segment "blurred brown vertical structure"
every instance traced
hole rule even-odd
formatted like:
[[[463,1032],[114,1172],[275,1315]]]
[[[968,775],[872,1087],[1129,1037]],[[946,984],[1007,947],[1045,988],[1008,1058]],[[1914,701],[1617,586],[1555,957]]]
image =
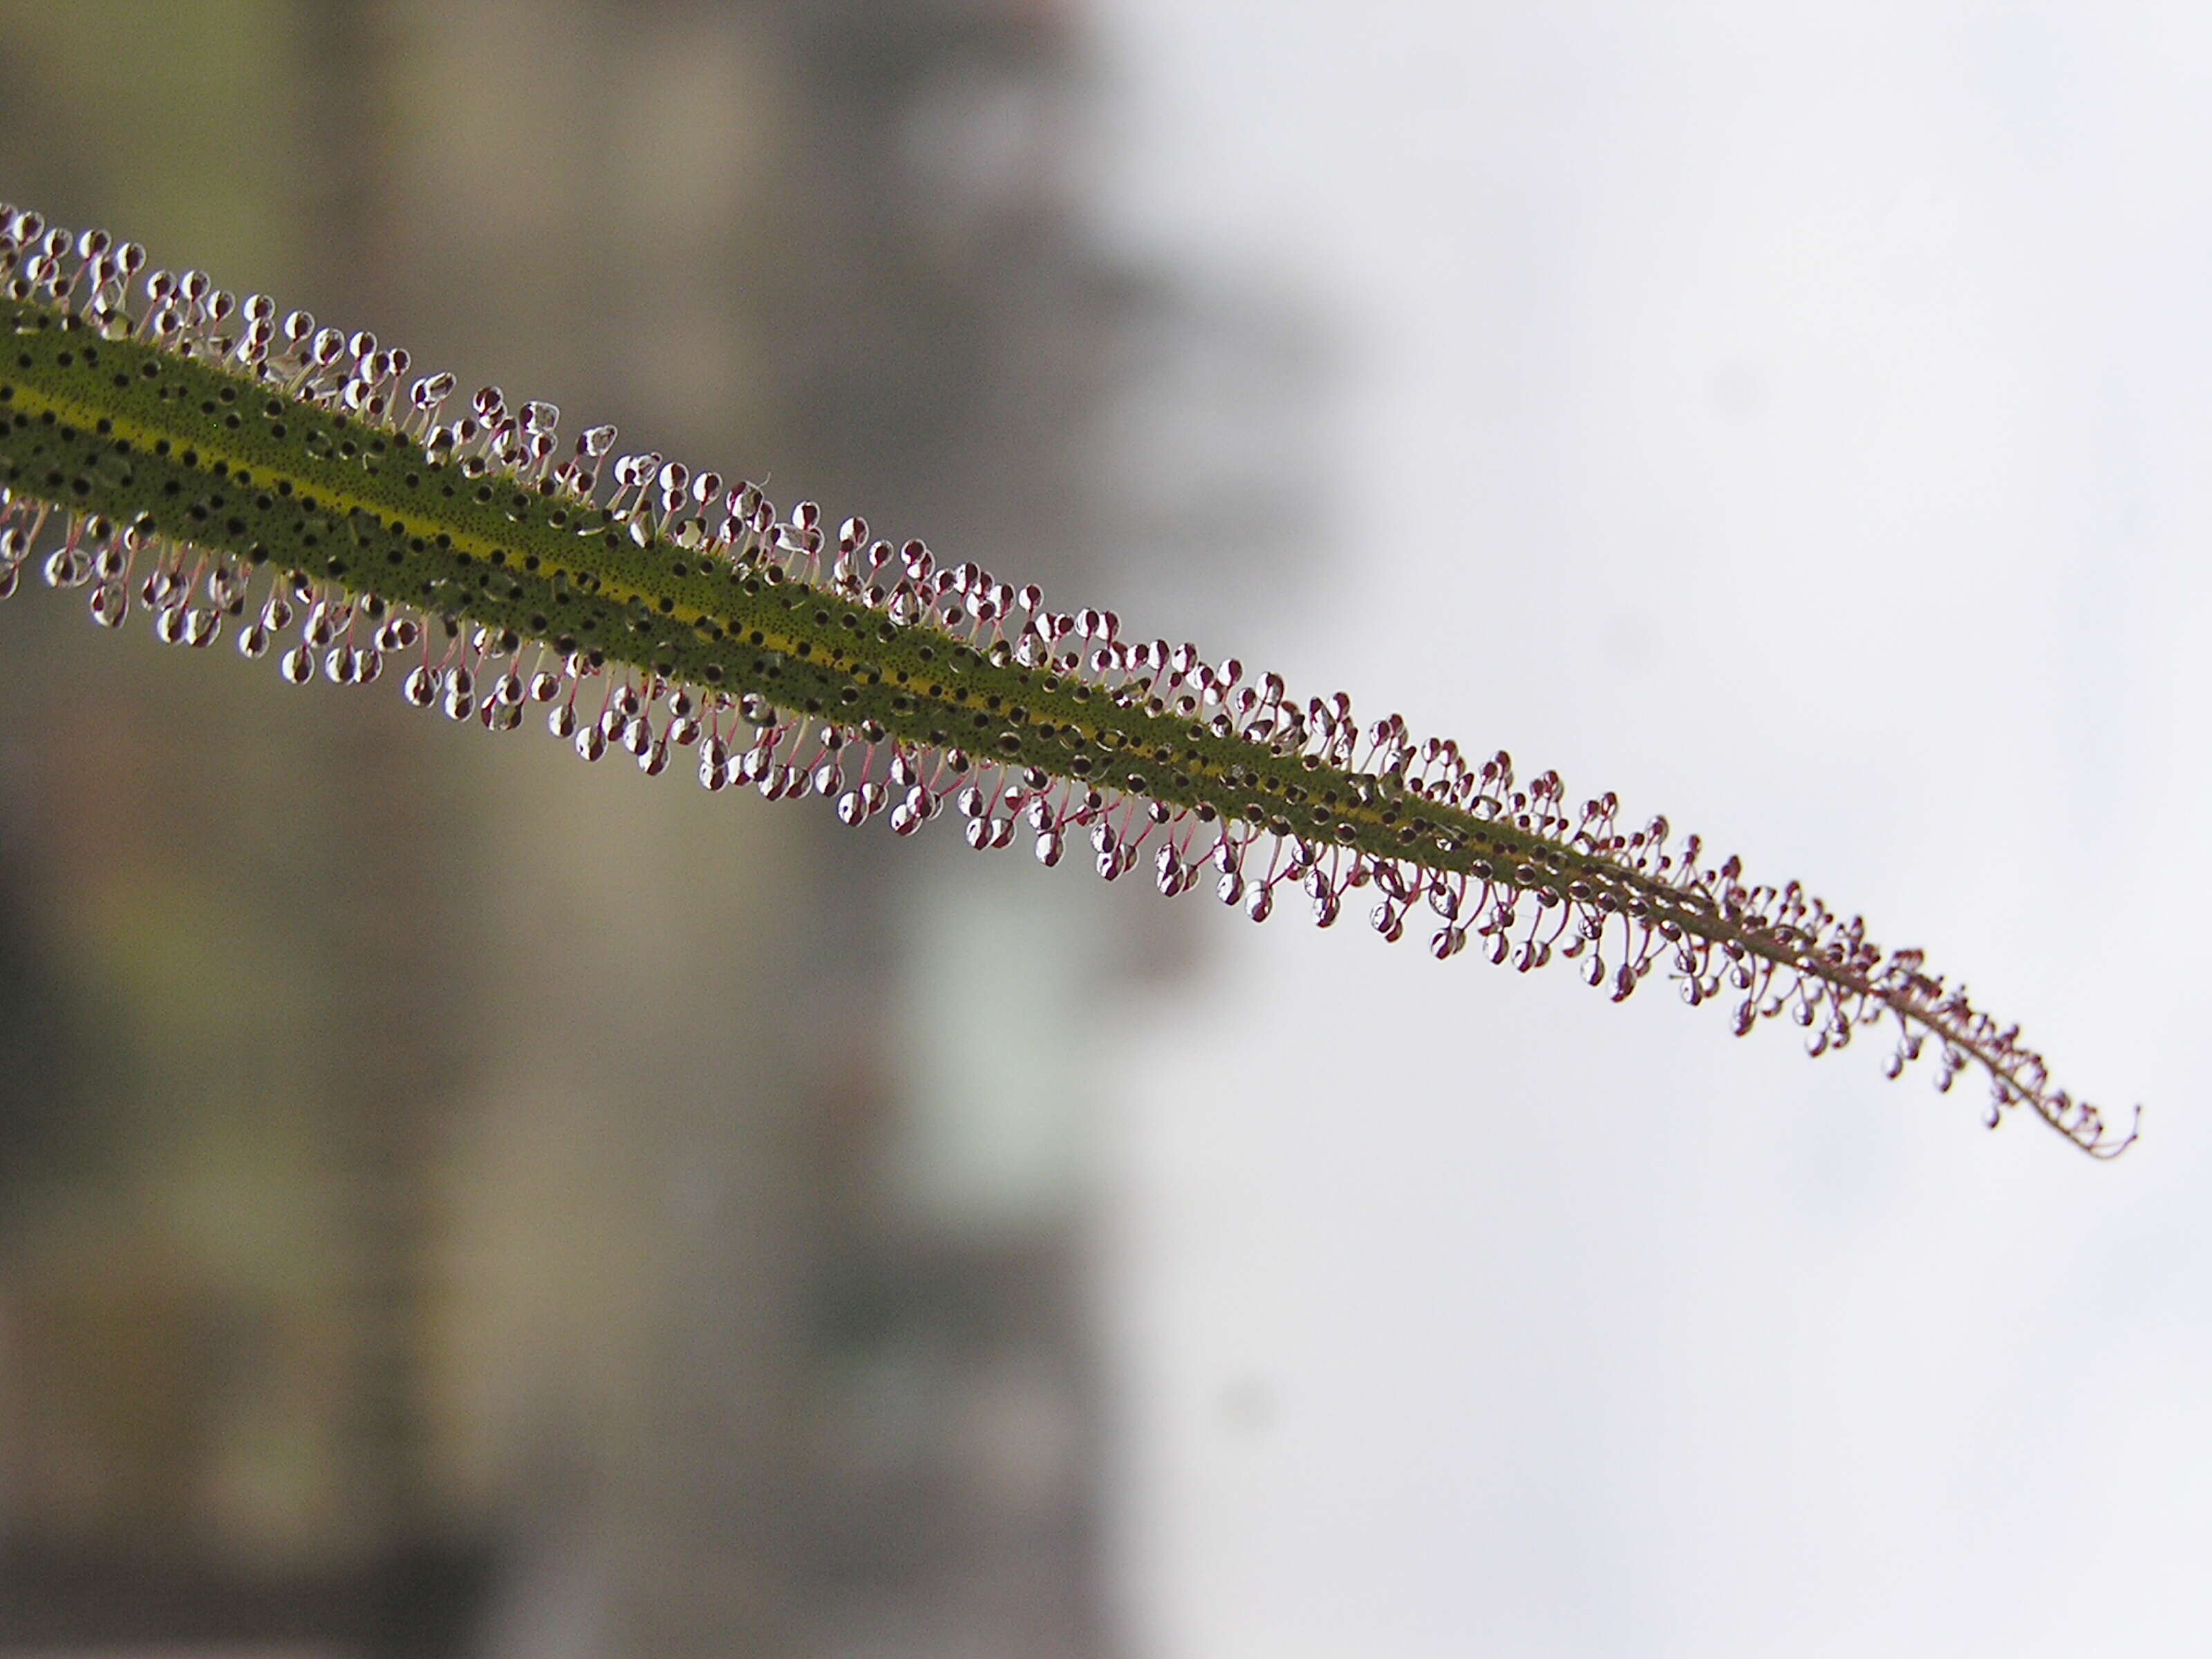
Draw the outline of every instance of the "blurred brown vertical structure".
[[[171,662],[138,653],[82,666],[95,691],[69,688],[77,641],[28,617],[31,651],[14,656],[19,702],[62,702],[83,712],[31,739],[18,764],[27,856],[65,1029],[97,1027],[96,1060],[46,1087],[91,1123],[66,1174],[18,1183],[9,1216],[17,1467],[0,1637],[21,1644],[200,1638],[323,1638],[367,1652],[451,1652],[464,1640],[489,1565],[483,1542],[457,1537],[441,1509],[422,1420],[426,1273],[434,1149],[467,1080],[478,982],[467,939],[436,921],[464,911],[471,878],[466,807],[444,761],[389,710],[274,703],[246,693],[234,662]],[[330,305],[374,301],[375,106],[387,58],[367,35],[368,8],[232,3],[148,11],[115,5],[0,10],[22,125],[7,134],[11,187],[129,226],[173,258],[195,226],[191,256]]]
[[[466,1534],[441,1500],[428,1421],[428,1313],[436,1257],[434,1172],[459,1091],[470,1081],[471,1010],[483,997],[464,933],[434,920],[465,913],[468,870],[450,839],[464,829],[437,811],[437,764],[412,735],[392,725],[335,721],[321,784],[334,821],[346,827],[342,884],[369,899],[339,909],[328,942],[347,968],[344,1019],[331,1022],[325,1109],[346,1181],[344,1220],[353,1258],[354,1365],[345,1402],[346,1486],[365,1540],[361,1638],[373,1652],[398,1654],[453,1652],[467,1638],[489,1569],[489,1540]],[[296,12],[302,153],[310,159],[298,202],[302,283],[333,319],[379,319],[393,307],[385,191],[397,41],[376,0],[318,0]]]
[[[898,919],[958,854],[838,832],[819,803],[775,809],[407,714],[393,695],[283,691],[268,674],[100,636],[43,592],[8,608],[0,688],[18,711],[0,750],[0,1041],[34,1057],[0,1083],[0,1650],[132,1640],[293,1642],[331,1653],[1100,1655],[1095,1401],[1081,1275],[1084,1210],[1042,1188],[988,1216],[916,1203],[902,1165],[917,1091],[957,1091],[901,1036],[915,975],[951,973]],[[0,192],[114,228],[411,348],[419,365],[489,377],[701,465],[775,469],[771,486],[1060,589],[1096,546],[1085,445],[1127,297],[1079,234],[1061,162],[1079,57],[1070,9],[1039,1],[243,0],[53,9],[0,2]],[[234,147],[220,210],[176,153]]]

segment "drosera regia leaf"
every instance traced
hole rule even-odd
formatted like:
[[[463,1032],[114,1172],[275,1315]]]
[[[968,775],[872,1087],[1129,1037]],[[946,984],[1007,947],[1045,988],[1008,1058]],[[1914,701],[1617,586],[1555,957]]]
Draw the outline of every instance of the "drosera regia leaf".
[[[2051,1079],[2041,1057],[1908,950],[1886,951],[1797,883],[1760,884],[1662,818],[1629,821],[1611,793],[1572,805],[1555,772],[1522,780],[1504,752],[1478,759],[1449,740],[1415,738],[1398,715],[1363,723],[1346,695],[1295,699],[1279,677],[1125,631],[1112,611],[1052,609],[1041,593],[847,520],[833,534],[811,501],[781,515],[757,487],[650,453],[614,456],[613,428],[560,438],[558,410],[484,388],[459,405],[452,374],[416,374],[408,352],[216,288],[205,272],[148,270],[143,249],[0,204],[0,599],[32,568],[53,587],[86,591],[94,619],[113,628],[143,608],[163,642],[204,647],[228,633],[247,658],[273,657],[284,680],[368,684],[391,673],[409,703],[504,732],[534,714],[587,762],[619,750],[654,775],[681,762],[711,791],[750,785],[771,799],[821,795],[848,827],[883,817],[900,836],[953,815],[971,848],[1005,848],[1024,835],[1047,866],[1080,851],[1109,882],[1141,871],[1169,897],[1205,888],[1257,922],[1296,902],[1327,927],[1356,907],[1386,940],[1419,933],[1439,960],[1472,952],[1525,972],[1559,959],[1620,1001],[1656,973],[1692,1005],[1723,1004],[1740,1036],[1777,1018],[1802,1027],[1815,1056],[1881,1030],[1893,1078],[1933,1044],[1939,1090],[1971,1068],[1985,1077],[1991,1127],[2022,1104],[2093,1157],[2112,1158],[2135,1140]]]

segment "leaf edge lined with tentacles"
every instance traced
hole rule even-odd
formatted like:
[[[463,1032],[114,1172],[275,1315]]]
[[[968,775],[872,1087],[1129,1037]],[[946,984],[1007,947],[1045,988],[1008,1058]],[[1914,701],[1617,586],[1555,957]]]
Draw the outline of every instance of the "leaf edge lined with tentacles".
[[[145,271],[143,249],[0,206],[0,598],[34,562],[52,586],[88,588],[94,620],[117,626],[143,605],[165,642],[207,646],[226,626],[248,656],[275,655],[288,681],[373,682],[393,657],[410,702],[511,730],[534,704],[586,760],[622,748],[655,774],[690,750],[708,788],[750,784],[772,798],[822,793],[848,825],[883,816],[902,835],[957,807],[971,848],[1006,847],[1024,822],[1047,865],[1085,836],[1103,878],[1130,874],[1147,849],[1155,886],[1171,897],[1201,885],[1264,921],[1281,890],[1303,892],[1326,927],[1365,889],[1374,930],[1395,941],[1427,910],[1432,954],[1480,953],[1527,971],[1560,956],[1620,1000],[1662,969],[1691,1004],[1731,1000],[1737,1034],[1787,1016],[1817,1056],[1874,1024],[1894,1026],[1892,1077],[1935,1041],[1941,1090],[1971,1065],[1989,1079],[1990,1126],[2023,1103],[2086,1153],[2110,1158],[2130,1146],[2089,1103],[2053,1086],[2042,1058],[1906,949],[1887,952],[1797,884],[1759,885],[1659,817],[1626,828],[1611,793],[1571,808],[1555,772],[1522,783],[1504,752],[1477,763],[1449,740],[1416,741],[1396,714],[1363,727],[1344,694],[1297,702],[1279,679],[1162,641],[1127,640],[1111,611],[1059,611],[970,564],[942,565],[919,540],[896,547],[848,519],[833,540],[811,502],[781,518],[760,491],[649,453],[612,459],[613,428],[592,427],[564,449],[556,410],[484,388],[452,420],[453,375],[411,376],[408,353],[219,289],[204,272]]]

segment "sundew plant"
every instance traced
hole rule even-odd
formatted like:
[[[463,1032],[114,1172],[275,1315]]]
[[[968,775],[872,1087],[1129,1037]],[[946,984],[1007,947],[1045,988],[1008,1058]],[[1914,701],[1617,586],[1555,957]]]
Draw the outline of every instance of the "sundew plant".
[[[1992,1127],[2022,1104],[2092,1157],[2112,1158],[2135,1140],[2051,1079],[2041,1056],[1909,949],[1887,951],[1797,882],[1763,883],[1662,818],[1631,819],[1611,793],[1574,803],[1556,772],[1522,778],[1510,758],[1412,733],[1399,715],[1362,720],[1347,695],[1296,697],[1279,676],[1127,631],[1112,610],[1054,608],[1042,593],[846,519],[833,531],[811,501],[781,514],[757,487],[652,453],[617,453],[611,426],[562,437],[557,410],[417,370],[407,350],[218,287],[204,271],[149,269],[143,248],[0,204],[0,599],[33,571],[52,587],[84,592],[93,620],[112,629],[143,609],[161,641],[204,649],[226,636],[291,683],[395,681],[410,704],[505,732],[536,719],[589,763],[620,753],[652,775],[681,765],[711,792],[751,786],[770,799],[820,797],[847,827],[883,819],[901,836],[949,815],[977,851],[1026,841],[1048,866],[1077,851],[1108,882],[1138,874],[1170,898],[1203,890],[1256,921],[1297,907],[1326,928],[1355,910],[1387,941],[1415,933],[1440,962],[1470,954],[1526,972],[1560,959],[1618,1002],[1656,975],[1692,1006],[1718,1003],[1738,1036],[1784,1019],[1817,1056],[1878,1032],[1893,1078],[1933,1045],[1937,1088],[1980,1073]]]

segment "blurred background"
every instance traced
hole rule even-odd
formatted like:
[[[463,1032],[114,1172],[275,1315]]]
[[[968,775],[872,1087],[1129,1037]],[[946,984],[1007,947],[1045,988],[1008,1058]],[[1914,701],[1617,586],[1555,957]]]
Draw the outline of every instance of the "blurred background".
[[[0,0],[0,195],[191,263],[694,463],[720,467],[1254,664],[1691,823],[1956,969],[2108,1108],[2152,1102],[2143,1146],[2095,1170],[2031,1121],[1986,1135],[1975,1096],[1884,1085],[1876,1053],[1807,1064],[1781,1029],[1738,1046],[1656,988],[1617,1010],[1561,973],[1524,979],[1282,916],[1264,928],[1017,859],[838,830],[820,803],[775,809],[408,713],[395,694],[284,690],[265,667],[103,636],[40,589],[0,618],[0,1651],[27,1655],[1340,1656],[2198,1652],[2212,1626],[2212,1258],[2203,989],[2212,436],[2212,21],[2184,6],[1480,6],[1433,0]]]

